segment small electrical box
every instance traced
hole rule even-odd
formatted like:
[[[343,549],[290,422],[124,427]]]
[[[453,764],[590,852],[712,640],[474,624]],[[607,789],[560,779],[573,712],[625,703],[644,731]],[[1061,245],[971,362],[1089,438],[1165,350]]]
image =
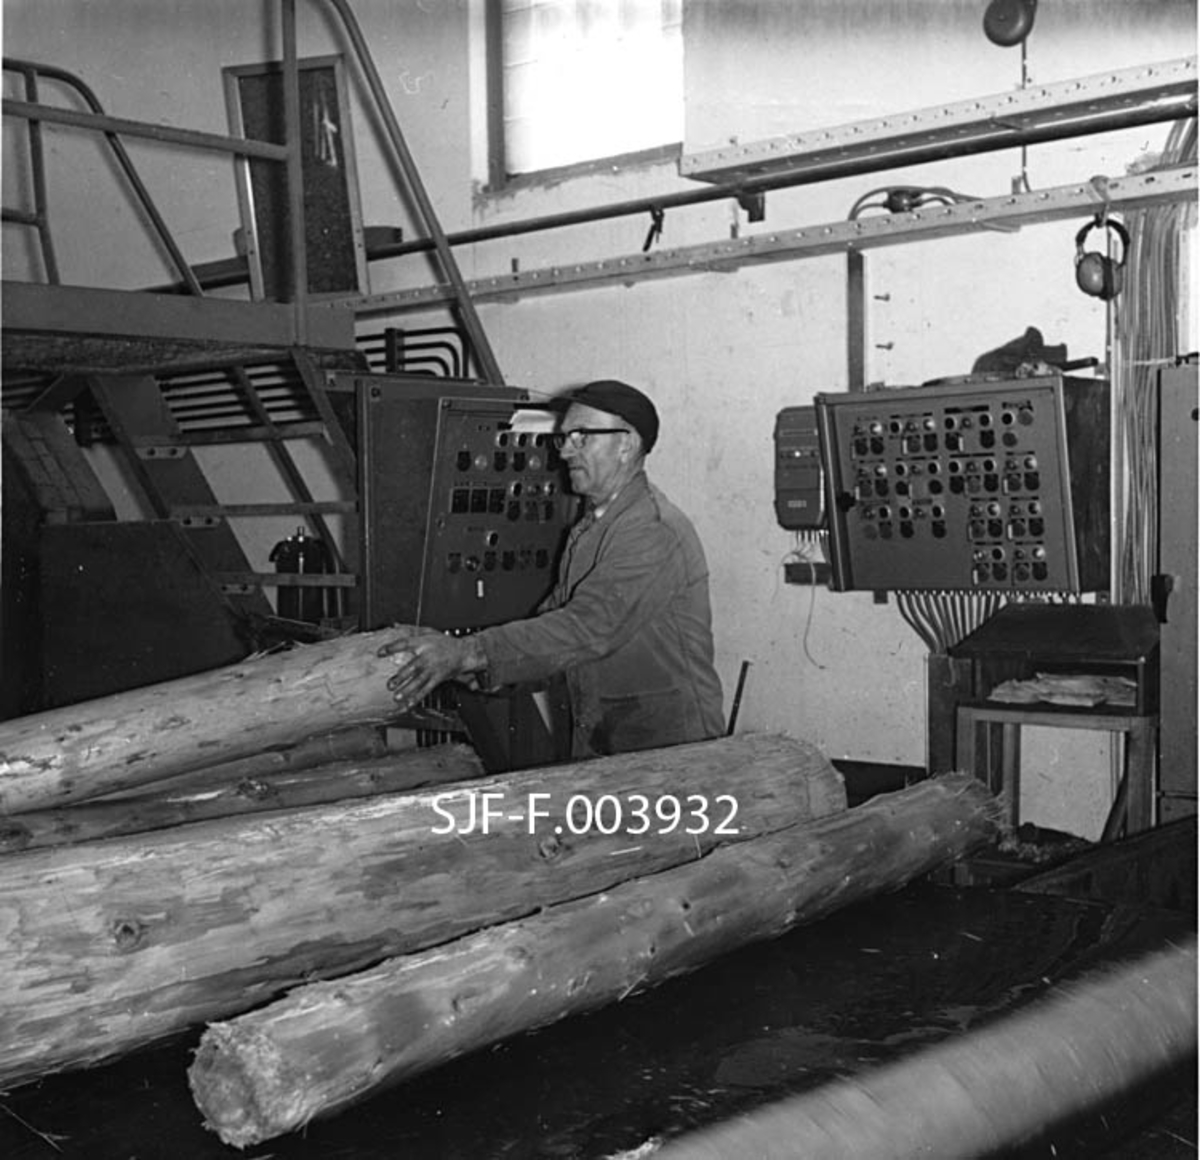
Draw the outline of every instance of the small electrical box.
[[[775,430],[775,505],[777,520],[782,527],[792,530],[815,530],[824,527],[823,480],[816,407],[808,406],[784,408],[777,414]]]

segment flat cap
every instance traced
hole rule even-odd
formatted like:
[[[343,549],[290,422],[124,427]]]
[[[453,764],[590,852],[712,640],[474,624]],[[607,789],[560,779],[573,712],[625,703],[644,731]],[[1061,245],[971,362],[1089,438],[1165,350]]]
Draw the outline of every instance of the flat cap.
[[[641,437],[644,452],[648,453],[656,442],[659,429],[659,418],[653,402],[639,390],[619,380],[607,379],[594,381],[569,391],[566,397],[570,401],[616,416],[628,423]]]

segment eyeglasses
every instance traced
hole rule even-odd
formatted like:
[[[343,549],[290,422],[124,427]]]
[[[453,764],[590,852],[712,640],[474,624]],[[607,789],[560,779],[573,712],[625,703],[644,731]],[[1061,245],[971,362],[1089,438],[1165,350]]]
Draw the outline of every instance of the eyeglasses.
[[[615,433],[629,433],[629,428],[576,428],[569,431],[556,433],[553,437],[554,443],[558,449],[562,449],[569,444],[575,451],[583,448],[591,435]]]

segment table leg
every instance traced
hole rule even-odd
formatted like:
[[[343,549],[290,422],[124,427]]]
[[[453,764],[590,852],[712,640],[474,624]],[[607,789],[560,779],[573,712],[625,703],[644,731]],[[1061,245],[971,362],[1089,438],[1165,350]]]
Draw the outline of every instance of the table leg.
[[[1011,824],[1015,832],[1019,824],[1020,774],[1020,723],[1005,721],[1001,726],[1002,733],[1001,748],[1001,777],[1002,791],[1009,805]]]

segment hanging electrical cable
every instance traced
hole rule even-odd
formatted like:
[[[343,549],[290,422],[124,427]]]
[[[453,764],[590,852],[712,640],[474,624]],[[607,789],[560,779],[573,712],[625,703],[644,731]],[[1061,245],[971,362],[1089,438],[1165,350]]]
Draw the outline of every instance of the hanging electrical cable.
[[[930,628],[922,621],[914,605],[913,594],[906,591],[897,591],[896,596],[898,609],[902,617],[920,638],[926,647],[931,653],[935,653],[937,643],[934,635]]]
[[[906,624],[915,631],[932,655],[945,654],[985,623],[1008,601],[1020,599],[1022,594],[993,591],[979,592],[960,590],[931,591],[919,590],[896,591],[897,606]]]
[[[1132,275],[1123,298],[1109,305],[1114,335],[1111,371],[1113,399],[1113,468],[1114,528],[1112,596],[1116,603],[1150,603],[1150,581],[1157,564],[1157,370],[1179,354],[1180,329],[1178,316],[1180,253],[1184,232],[1195,227],[1195,203],[1174,203],[1133,212],[1125,216],[1130,242],[1127,264]],[[1196,120],[1175,122],[1155,169],[1196,162],[1197,156]]]
[[[930,204],[952,205],[961,202],[982,200],[977,196],[960,192],[944,187],[889,186],[873,189],[860,196],[852,205],[847,218],[854,221],[865,209],[879,209],[892,214],[910,212]]]

